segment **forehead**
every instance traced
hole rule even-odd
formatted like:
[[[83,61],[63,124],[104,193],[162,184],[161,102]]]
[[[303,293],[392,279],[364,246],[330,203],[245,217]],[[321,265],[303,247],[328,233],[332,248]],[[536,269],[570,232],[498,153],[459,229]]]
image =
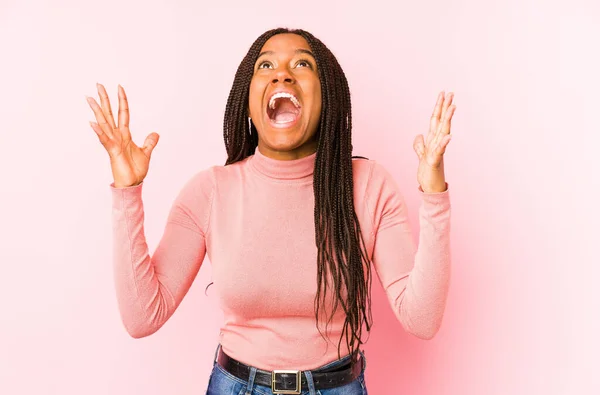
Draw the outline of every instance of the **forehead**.
[[[311,49],[307,41],[301,36],[296,34],[288,33],[278,34],[270,38],[262,47],[261,52],[270,51],[274,52],[277,54],[287,54],[285,53],[293,54],[299,49],[311,50]]]

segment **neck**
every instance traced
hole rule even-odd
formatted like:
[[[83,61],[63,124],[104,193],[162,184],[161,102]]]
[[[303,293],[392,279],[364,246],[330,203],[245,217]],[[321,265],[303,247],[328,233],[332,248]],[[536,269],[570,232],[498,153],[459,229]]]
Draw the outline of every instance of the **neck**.
[[[303,158],[311,155],[316,153],[317,147],[317,143],[316,141],[305,144],[298,148],[293,150],[287,151],[274,150],[262,144],[259,139],[258,147],[257,148],[264,156],[272,159],[285,161],[290,160],[295,160]]]
[[[275,158],[265,155],[260,146],[258,146],[249,163],[259,172],[265,176],[270,178],[282,180],[312,180],[316,155],[316,151],[294,159],[280,159]]]

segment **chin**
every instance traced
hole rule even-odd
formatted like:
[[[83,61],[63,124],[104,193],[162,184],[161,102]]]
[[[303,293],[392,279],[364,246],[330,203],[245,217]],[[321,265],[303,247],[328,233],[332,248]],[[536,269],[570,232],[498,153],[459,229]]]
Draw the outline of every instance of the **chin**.
[[[259,130],[259,139],[262,135],[265,144],[273,149],[280,150],[291,150],[297,148],[305,143],[306,143],[308,133],[305,128],[299,125],[287,128],[277,128],[270,125],[265,125],[266,127],[262,134]]]
[[[284,152],[287,151],[292,151],[299,148],[303,145],[303,141],[299,139],[267,138],[264,145],[271,149],[271,150]]]

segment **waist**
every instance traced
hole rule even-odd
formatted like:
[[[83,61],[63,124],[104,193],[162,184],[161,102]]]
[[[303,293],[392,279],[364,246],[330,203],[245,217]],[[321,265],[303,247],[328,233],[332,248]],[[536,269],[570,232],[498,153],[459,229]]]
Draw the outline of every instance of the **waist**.
[[[215,363],[219,364],[223,370],[246,382],[250,380],[254,384],[270,387],[273,393],[292,394],[299,394],[312,388],[316,390],[324,390],[343,386],[353,382],[363,373],[366,366],[363,351],[357,351],[354,356],[349,355],[341,359],[326,364],[315,369],[307,370],[284,369],[264,370],[246,364],[231,357],[223,351],[220,344],[215,355]]]
[[[312,370],[328,363],[339,359],[339,355],[346,356],[350,353],[346,345],[346,339],[342,340],[340,351],[338,355],[338,347],[339,335],[335,334],[323,339],[317,330],[311,331],[307,330],[303,333],[291,333],[284,334],[279,331],[266,331],[262,329],[253,330],[246,327],[238,328],[225,326],[222,330],[219,342],[226,353],[231,357],[261,369],[270,371],[284,367],[293,367],[300,370]]]

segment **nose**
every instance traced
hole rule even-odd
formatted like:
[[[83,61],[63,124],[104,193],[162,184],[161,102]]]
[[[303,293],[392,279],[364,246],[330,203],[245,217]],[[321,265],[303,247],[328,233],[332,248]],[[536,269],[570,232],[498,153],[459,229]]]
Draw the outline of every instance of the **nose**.
[[[276,83],[280,82],[289,83],[294,83],[295,81],[291,74],[287,68],[288,67],[280,67],[275,73],[273,77],[272,83],[276,84]]]

